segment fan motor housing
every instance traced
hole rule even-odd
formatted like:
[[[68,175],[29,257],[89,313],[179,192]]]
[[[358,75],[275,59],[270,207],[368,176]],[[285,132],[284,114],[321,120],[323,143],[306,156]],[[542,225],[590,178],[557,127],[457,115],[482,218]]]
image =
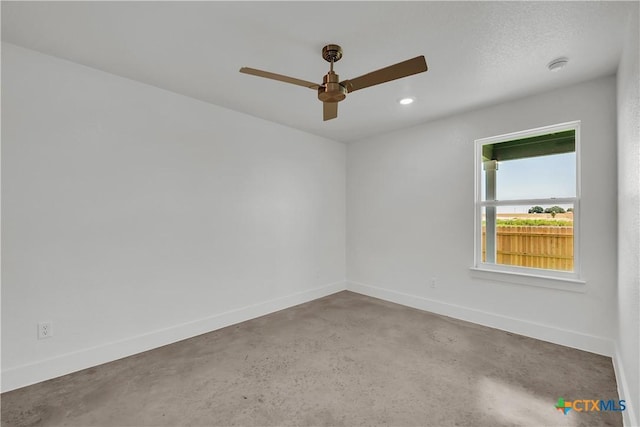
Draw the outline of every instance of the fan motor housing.
[[[331,71],[323,77],[323,85],[318,90],[318,99],[324,102],[339,102],[345,99],[347,92],[346,88],[339,83],[339,76],[335,72]]]

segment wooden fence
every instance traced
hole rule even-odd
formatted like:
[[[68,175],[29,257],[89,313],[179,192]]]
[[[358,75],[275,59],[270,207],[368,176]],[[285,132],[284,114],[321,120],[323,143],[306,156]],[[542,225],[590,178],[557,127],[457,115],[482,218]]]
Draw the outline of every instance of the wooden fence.
[[[496,258],[496,264],[548,269],[573,271],[573,226],[505,226],[497,225],[496,230],[496,245],[497,251]],[[483,226],[482,241],[482,256],[484,262],[486,258],[486,245],[485,230]]]

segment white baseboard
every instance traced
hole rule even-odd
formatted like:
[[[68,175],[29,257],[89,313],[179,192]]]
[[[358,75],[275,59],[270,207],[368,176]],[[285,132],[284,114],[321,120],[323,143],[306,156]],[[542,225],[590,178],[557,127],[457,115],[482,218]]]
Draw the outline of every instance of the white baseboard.
[[[357,282],[349,281],[334,283],[215,315],[206,318],[114,342],[70,353],[53,358],[19,366],[3,371],[0,388],[2,392],[8,391],[136,354],[271,313],[320,298],[346,289],[350,291],[419,309],[526,336],[607,356],[614,356],[613,343],[607,339],[509,317],[390,290]],[[619,386],[623,388],[620,395],[624,395],[625,384],[620,362],[614,358],[614,364]],[[634,413],[625,410],[625,425],[633,426],[637,424]]]
[[[119,341],[77,351],[53,358],[19,366],[3,371],[1,381],[1,391],[5,392],[47,380],[146,351],[268,314],[345,290],[345,282],[338,282],[281,297],[215,315],[202,319],[132,337]]]
[[[399,304],[466,321],[514,333],[541,340],[611,357],[613,353],[613,342],[608,339],[550,326],[488,312],[399,292],[357,282],[347,281],[346,286],[347,290]]]
[[[625,374],[624,368],[617,343],[616,343],[614,355],[612,356],[614,370],[617,381],[618,393],[621,399],[625,400],[626,406],[626,410],[622,412],[623,418],[623,425],[626,427],[636,427],[640,425],[638,417],[635,412],[638,402],[629,394],[629,390],[627,378]]]

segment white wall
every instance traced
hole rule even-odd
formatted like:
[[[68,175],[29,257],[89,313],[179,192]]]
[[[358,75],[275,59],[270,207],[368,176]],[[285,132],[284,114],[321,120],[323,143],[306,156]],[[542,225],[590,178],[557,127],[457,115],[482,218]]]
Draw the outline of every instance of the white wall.
[[[618,116],[618,250],[618,276],[619,332],[616,364],[619,387],[632,406],[625,414],[625,425],[640,425],[640,86],[639,45],[640,31],[638,21],[638,4],[636,4],[636,13],[631,15],[627,41],[618,70],[617,100]]]
[[[617,325],[616,316],[617,187],[616,164],[616,84],[613,76],[599,79],[512,102],[489,107],[349,144],[347,150],[347,287],[356,291],[443,314],[603,354],[612,354]],[[571,286],[566,290],[524,285],[477,277],[470,272],[474,259],[474,139],[565,122],[581,119],[582,179],[582,233],[580,241],[586,284]],[[431,277],[437,278],[435,289],[430,287]],[[555,286],[552,282],[538,281],[540,285]]]
[[[7,390],[171,342],[344,289],[345,261],[345,145],[8,44],[2,44],[2,389]],[[53,321],[54,338],[36,340],[37,321]]]

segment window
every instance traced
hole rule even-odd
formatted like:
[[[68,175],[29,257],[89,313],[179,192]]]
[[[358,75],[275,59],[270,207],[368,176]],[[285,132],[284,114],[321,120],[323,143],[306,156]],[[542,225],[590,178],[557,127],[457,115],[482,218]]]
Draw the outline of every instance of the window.
[[[577,278],[579,270],[578,260],[579,172],[579,122],[571,122],[547,127],[476,140],[475,145],[476,191],[475,206],[475,267],[479,269],[566,278]]]

